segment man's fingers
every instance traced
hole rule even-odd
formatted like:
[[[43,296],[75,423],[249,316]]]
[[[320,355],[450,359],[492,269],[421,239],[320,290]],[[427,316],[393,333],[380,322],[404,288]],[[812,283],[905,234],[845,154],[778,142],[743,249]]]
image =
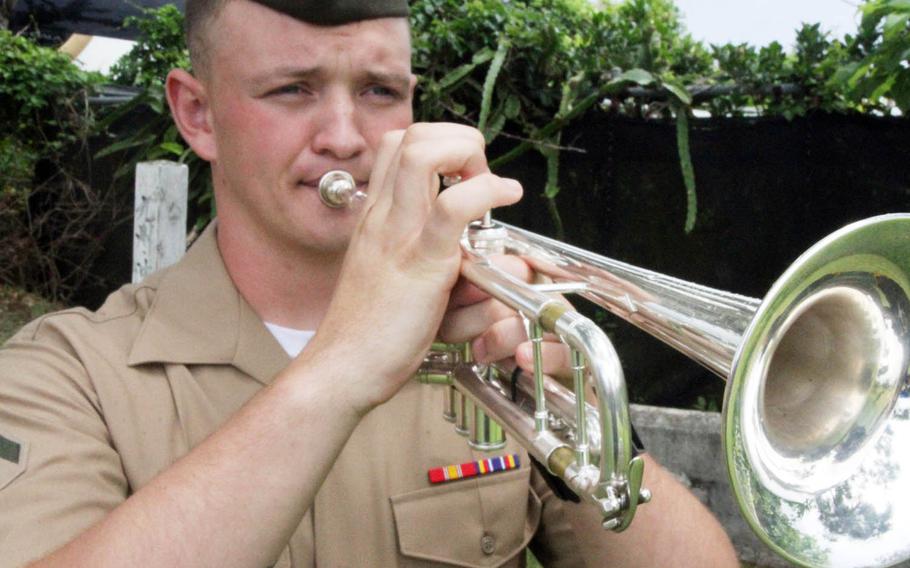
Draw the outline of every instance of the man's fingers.
[[[394,206],[392,212],[395,223],[413,223],[418,212],[426,211],[439,190],[439,174],[456,174],[466,178],[488,172],[483,136],[475,129],[461,125],[443,123],[439,124],[416,124],[409,127],[402,138],[397,160],[397,174],[393,183]]]
[[[570,348],[566,345],[557,341],[543,341],[542,348],[543,372],[559,379],[566,379],[572,376]],[[531,342],[526,342],[519,345],[515,353],[516,364],[529,373],[533,372],[534,363],[532,346]]]
[[[457,184],[438,195],[432,207],[430,217],[424,227],[422,235],[427,254],[433,256],[437,255],[446,256],[452,254],[453,244],[457,243],[467,223],[483,216],[488,210],[517,202],[522,196],[522,187],[517,181],[492,174],[483,174]]]
[[[516,348],[528,339],[527,332],[523,320],[517,314],[498,321],[490,326],[472,341],[472,350],[475,360],[481,363],[489,363],[515,356]]]
[[[369,188],[364,209],[367,210],[381,199],[390,204],[392,200],[390,180],[394,179],[394,175],[397,171],[397,162],[396,158],[405,132],[404,130],[394,130],[384,134],[378,150],[370,178]]]
[[[472,342],[472,352],[475,360],[481,363],[489,363],[514,357],[517,365],[527,372],[533,372],[534,362],[532,344],[528,339],[524,322],[518,315],[497,321]],[[546,334],[542,343],[543,372],[560,379],[572,377],[570,348],[557,340],[555,336]]]
[[[453,310],[449,311],[444,318],[439,331],[440,340],[450,343],[458,343],[466,341],[478,336],[490,327],[501,320],[515,318],[515,312],[497,300],[488,297],[486,300]]]

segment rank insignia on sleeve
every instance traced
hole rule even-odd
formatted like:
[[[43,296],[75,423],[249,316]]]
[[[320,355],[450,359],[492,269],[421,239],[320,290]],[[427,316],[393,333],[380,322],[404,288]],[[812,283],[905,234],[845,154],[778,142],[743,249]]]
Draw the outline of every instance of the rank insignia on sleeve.
[[[509,455],[498,456],[478,461],[433,468],[428,471],[429,482],[434,484],[485,475],[493,473],[520,468],[520,461],[518,453]]]
[[[17,439],[7,434],[0,433],[0,490],[2,490],[25,471],[28,458],[28,445],[27,441]]]
[[[20,456],[21,445],[18,443],[1,435],[0,436],[0,458],[14,464],[19,464]]]

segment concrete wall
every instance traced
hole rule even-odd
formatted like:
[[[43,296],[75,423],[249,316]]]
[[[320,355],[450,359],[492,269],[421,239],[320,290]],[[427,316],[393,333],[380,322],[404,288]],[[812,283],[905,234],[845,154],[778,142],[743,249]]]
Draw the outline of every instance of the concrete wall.
[[[721,441],[721,415],[718,413],[632,405],[630,411],[633,422],[646,448],[660,463],[679,476],[691,489],[714,513],[727,530],[743,562],[763,567],[787,567],[792,565],[778,557],[754,535],[740,515],[728,482]],[[897,565],[901,568],[910,568],[910,561]]]

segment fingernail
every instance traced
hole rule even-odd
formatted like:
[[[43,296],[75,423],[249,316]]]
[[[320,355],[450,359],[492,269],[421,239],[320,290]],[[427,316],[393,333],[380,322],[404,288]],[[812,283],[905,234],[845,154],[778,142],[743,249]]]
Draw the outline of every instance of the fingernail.
[[[486,352],[486,348],[485,343],[482,338],[476,338],[472,343],[472,353],[474,360],[481,363],[485,362]]]

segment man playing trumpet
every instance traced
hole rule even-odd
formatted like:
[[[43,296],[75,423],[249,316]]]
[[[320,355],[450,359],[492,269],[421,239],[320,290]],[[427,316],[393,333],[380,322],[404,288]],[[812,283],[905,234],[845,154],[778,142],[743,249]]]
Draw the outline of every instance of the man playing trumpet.
[[[412,124],[409,32],[405,0],[367,2],[290,0],[187,0],[187,28],[194,73],[172,70],[166,85],[168,102],[183,137],[211,166],[218,218],[177,266],[114,293],[99,311],[72,310],[33,321],[0,354],[0,431],[7,449],[0,471],[0,556],[6,566],[36,560],[35,566],[302,566],[523,565],[523,549],[530,545],[547,566],[731,566],[737,563],[728,539],[713,517],[664,470],[649,460],[645,479],[655,496],[630,529],[618,535],[603,530],[595,509],[559,500],[525,458],[514,471],[431,487],[427,469],[479,459],[438,416],[441,391],[409,381],[436,335],[447,341],[471,340],[477,360],[488,362],[510,357],[525,339],[518,317],[457,278],[461,259],[458,240],[466,224],[490,209],[519,200],[521,186],[488,171],[481,133],[455,124]],[[359,208],[328,209],[320,202],[316,186],[325,171],[348,170],[367,197]],[[547,346],[553,373],[566,364],[562,346]],[[458,175],[464,181],[439,193],[439,173]],[[530,366],[526,348],[517,349],[517,364]],[[528,278],[525,265],[509,269]]]

